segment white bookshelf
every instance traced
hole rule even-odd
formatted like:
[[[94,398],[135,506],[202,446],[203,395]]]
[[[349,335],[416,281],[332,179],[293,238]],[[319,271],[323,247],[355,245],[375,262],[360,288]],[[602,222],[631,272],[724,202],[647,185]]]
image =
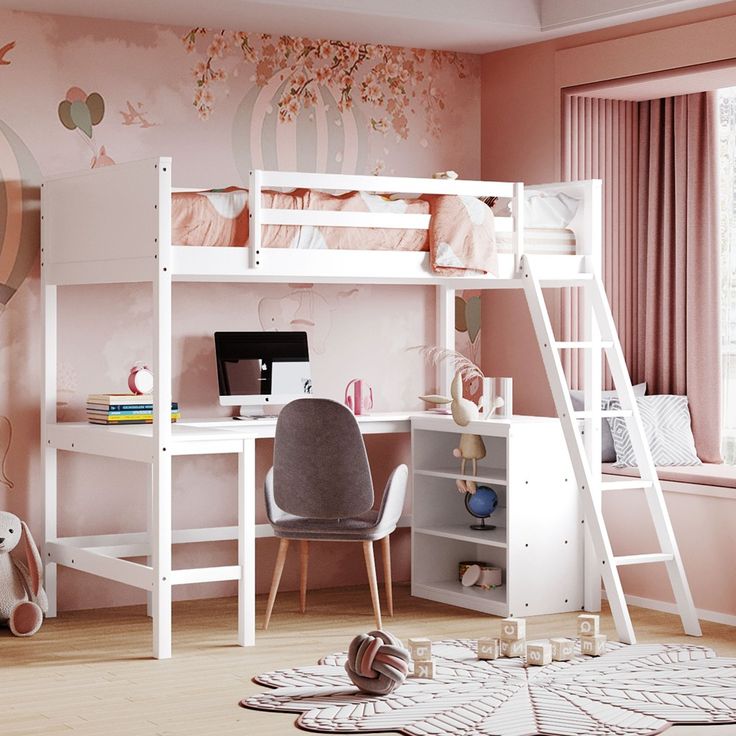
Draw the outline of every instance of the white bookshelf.
[[[583,607],[583,516],[564,439],[558,419],[522,416],[474,422],[462,429],[449,416],[425,415],[412,417],[413,507],[412,546],[412,595],[498,616],[528,616],[578,610]],[[491,531],[475,531],[469,526],[479,522],[466,511],[463,495],[454,486],[458,477],[492,487],[498,493],[499,507],[485,523],[497,527]],[[459,581],[458,566],[461,561],[480,561],[503,568],[503,586],[494,589],[464,588]],[[487,455],[478,465],[477,476],[460,474],[460,461],[451,456],[463,432],[482,435]]]

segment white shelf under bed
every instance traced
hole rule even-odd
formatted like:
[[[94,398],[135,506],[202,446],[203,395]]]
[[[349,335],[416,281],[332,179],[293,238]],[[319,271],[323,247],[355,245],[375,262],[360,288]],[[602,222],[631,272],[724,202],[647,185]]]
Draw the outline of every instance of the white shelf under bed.
[[[506,485],[506,474],[505,469],[481,467],[478,467],[476,474],[461,474],[456,467],[450,466],[436,469],[422,468],[414,468],[414,474],[424,476],[457,480],[474,481],[480,484],[485,484]]]
[[[418,597],[463,608],[472,609],[484,613],[497,616],[504,616],[508,613],[506,601],[507,593],[505,585],[488,590],[484,590],[477,587],[465,587],[457,580],[444,580],[428,583],[413,583],[412,588],[412,594]]]
[[[414,526],[414,533],[424,535],[469,542],[506,549],[507,545],[507,533],[505,519],[503,515],[503,510],[498,509],[487,522],[489,527],[497,527],[488,531],[481,531],[470,529],[469,524],[442,524],[426,526]]]

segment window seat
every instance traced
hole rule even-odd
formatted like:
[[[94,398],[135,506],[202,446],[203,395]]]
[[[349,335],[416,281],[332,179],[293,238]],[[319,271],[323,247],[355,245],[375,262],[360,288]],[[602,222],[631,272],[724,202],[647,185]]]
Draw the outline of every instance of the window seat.
[[[660,480],[667,481],[725,488],[736,489],[736,466],[723,464],[708,464],[697,466],[677,466],[659,467],[657,470]],[[601,468],[604,475],[619,475],[637,477],[639,476],[638,468],[617,468],[611,463],[604,463]]]

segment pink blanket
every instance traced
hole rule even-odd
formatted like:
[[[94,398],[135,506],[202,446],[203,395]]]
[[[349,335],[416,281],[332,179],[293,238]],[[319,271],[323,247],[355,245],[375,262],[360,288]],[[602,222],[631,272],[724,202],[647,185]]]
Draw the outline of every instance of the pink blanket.
[[[429,239],[432,267],[435,272],[445,275],[456,275],[466,273],[497,274],[498,270],[494,218],[491,208],[477,198],[465,196],[426,195],[422,198],[430,203],[431,218],[429,232]]]
[[[314,249],[430,251],[433,270],[442,274],[456,274],[465,272],[496,273],[496,249],[492,210],[475,197],[427,196],[416,199],[396,199],[365,192],[352,192],[336,195],[314,190],[300,189],[289,193],[262,191],[263,207],[278,209],[431,214],[429,231],[393,229],[267,225],[262,229],[263,246],[269,248],[301,248]],[[175,193],[172,197],[172,244],[179,245],[226,247],[247,245],[249,236],[248,190],[233,188],[205,192]]]

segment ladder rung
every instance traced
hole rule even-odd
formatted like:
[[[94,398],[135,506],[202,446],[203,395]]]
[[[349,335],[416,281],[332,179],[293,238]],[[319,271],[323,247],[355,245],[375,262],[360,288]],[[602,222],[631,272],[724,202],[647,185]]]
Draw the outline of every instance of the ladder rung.
[[[553,344],[559,349],[607,349],[613,347],[613,341],[600,341],[596,342],[586,341],[558,341]]]
[[[616,490],[631,490],[652,488],[653,482],[640,479],[639,480],[623,481],[605,481],[601,483],[601,488],[603,491]]]
[[[593,275],[588,273],[581,273],[564,277],[552,278],[545,278],[543,277],[538,279],[540,285],[544,288],[560,288],[582,286],[593,280]]]
[[[614,564],[618,566],[644,564],[670,561],[674,559],[673,554],[663,553],[651,553],[647,554],[643,554],[622,556],[615,556],[613,559]]]
[[[574,414],[577,419],[586,419],[596,417],[606,418],[607,417],[632,417],[632,410],[602,410],[597,412],[593,411],[575,411]]]

